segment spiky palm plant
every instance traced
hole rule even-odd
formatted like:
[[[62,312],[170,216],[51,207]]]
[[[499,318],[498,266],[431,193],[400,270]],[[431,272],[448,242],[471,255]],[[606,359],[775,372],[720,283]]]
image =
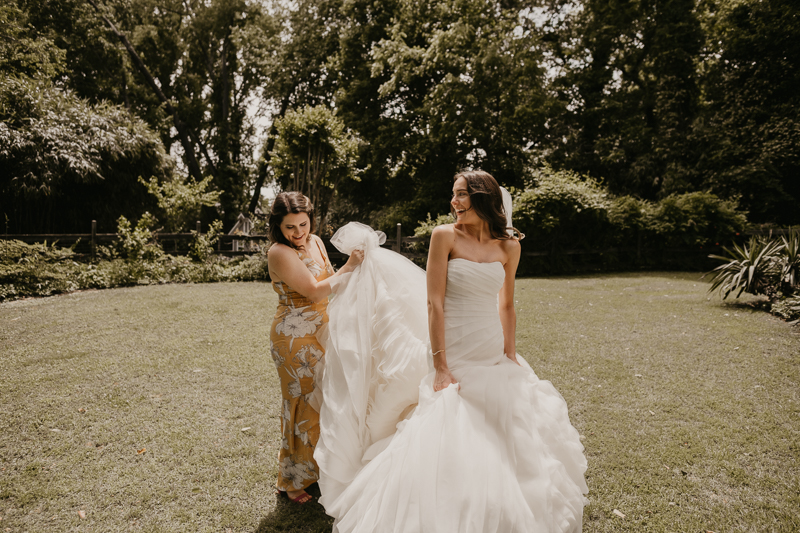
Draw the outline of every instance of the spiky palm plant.
[[[707,274],[715,274],[709,292],[719,290],[724,300],[732,292],[737,292],[735,297],[739,297],[743,291],[755,295],[764,294],[773,297],[780,279],[779,255],[784,246],[781,241],[774,239],[751,237],[749,243],[741,246],[734,242],[733,249],[722,247],[727,256],[709,255],[710,258],[726,261]]]
[[[783,246],[780,259],[780,278],[782,289],[785,294],[790,294],[798,289],[798,285],[800,285],[800,231],[795,231],[786,236],[782,236]]]

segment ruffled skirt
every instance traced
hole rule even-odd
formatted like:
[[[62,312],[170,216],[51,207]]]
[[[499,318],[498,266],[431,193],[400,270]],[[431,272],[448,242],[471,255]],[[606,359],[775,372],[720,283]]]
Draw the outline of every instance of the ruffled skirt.
[[[400,423],[397,432],[360,472],[336,501],[326,504],[327,512],[337,518],[334,532],[530,533],[580,532],[587,488],[583,477],[587,466],[578,433],[569,423],[566,403],[550,382],[539,379],[520,357],[521,367],[507,359],[489,367],[475,366],[453,371],[461,390],[452,385],[441,392],[432,392],[433,373],[420,384],[420,403],[412,417]]]

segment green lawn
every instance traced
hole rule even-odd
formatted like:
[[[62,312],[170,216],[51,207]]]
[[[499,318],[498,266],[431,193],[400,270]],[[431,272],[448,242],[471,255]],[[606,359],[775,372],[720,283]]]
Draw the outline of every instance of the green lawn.
[[[153,286],[90,292],[0,304],[0,531],[172,531],[329,532],[331,523],[317,504],[296,508],[276,498],[273,489],[279,440],[279,388],[268,350],[268,330],[277,299],[265,283],[225,283],[221,284]],[[586,508],[584,531],[731,532],[800,531],[800,333],[784,323],[741,302],[723,302],[707,295],[698,274],[650,273],[518,280],[518,348],[542,378],[551,380],[569,402],[571,419],[585,439],[591,505]]]

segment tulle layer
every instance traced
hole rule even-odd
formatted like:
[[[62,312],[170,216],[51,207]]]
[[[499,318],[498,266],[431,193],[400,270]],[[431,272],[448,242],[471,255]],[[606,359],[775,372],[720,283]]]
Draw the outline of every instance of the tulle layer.
[[[506,359],[489,367],[474,366],[453,372],[461,386],[433,393],[431,373],[419,387],[420,403],[413,417],[401,423],[397,433],[385,449],[368,463],[336,501],[326,505],[326,511],[337,519],[334,532],[536,533],[579,532],[587,489],[584,479],[586,463],[577,431],[570,425],[565,401],[548,381],[539,380],[523,359],[521,367]]]

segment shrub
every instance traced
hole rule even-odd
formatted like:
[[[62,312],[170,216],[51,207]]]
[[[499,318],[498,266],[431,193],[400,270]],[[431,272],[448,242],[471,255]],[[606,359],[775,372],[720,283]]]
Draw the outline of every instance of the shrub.
[[[622,233],[628,234],[648,228],[652,223],[653,213],[654,209],[651,203],[640,199],[629,196],[611,198],[611,203],[608,210],[608,218],[611,225],[618,231]]]
[[[700,249],[731,239],[742,232],[746,224],[746,214],[739,211],[736,200],[724,200],[704,191],[670,196],[656,203],[629,196],[614,197],[597,181],[569,171],[556,171],[546,166],[532,172],[525,190],[514,193],[513,224],[526,235],[519,270],[520,274],[564,272],[582,270],[604,270],[646,266],[662,268],[709,268],[707,254]],[[415,230],[415,236],[428,238],[434,226],[451,221],[445,214],[432,221],[429,214],[427,220],[421,221]],[[667,248],[679,248],[690,253],[670,254]],[[414,247],[419,253],[426,249],[425,242]],[[568,253],[572,249],[591,252],[575,254]]]
[[[778,241],[766,238],[752,237],[748,244],[740,246],[734,243],[733,249],[723,248],[727,256],[711,255],[709,257],[727,262],[715,268],[711,273],[715,273],[709,292],[719,290],[724,300],[730,293],[735,292],[737,298],[744,292],[756,295],[765,295],[773,297],[777,294],[779,278],[778,256],[781,250],[782,246]]]
[[[135,228],[132,228],[131,223],[123,216],[119,217],[118,222],[117,232],[119,236],[115,242],[116,251],[129,261],[138,261],[140,260],[151,261],[158,259],[163,255],[163,251],[160,245],[154,236],[152,228],[156,225],[156,219],[149,213],[145,212],[138,222]]]
[[[784,319],[790,321],[791,324],[800,324],[800,296],[795,296],[781,299],[771,305],[771,313]]]
[[[189,248],[189,254],[191,258],[199,262],[206,262],[214,253],[213,247],[217,242],[222,231],[222,221],[217,220],[211,224],[207,233],[198,233],[195,229],[191,232],[194,236]]]
[[[192,178],[185,180],[174,178],[159,185],[157,178],[152,177],[149,182],[140,177],[139,181],[146,186],[148,190],[156,199],[165,219],[167,230],[174,233],[180,232],[198,218],[203,206],[212,207],[219,201],[219,191],[206,191],[211,184],[211,178],[207,177],[198,183]]]
[[[738,210],[738,203],[734,200],[723,200],[708,192],[694,192],[678,195],[671,195],[663,199],[656,205],[648,223],[650,232],[658,237],[663,245],[669,247],[701,246],[716,245],[730,239],[743,230],[747,223],[746,214]]]
[[[430,214],[428,212],[426,220],[420,221],[414,231],[414,237],[425,239],[429,239],[431,236],[434,229],[441,225],[453,223],[455,219],[449,214],[438,215],[436,219],[432,219]]]
[[[106,258],[94,264],[79,263],[74,260],[75,255],[72,249],[58,247],[54,244],[26,244],[20,241],[0,241],[0,301],[36,296],[47,296],[84,289],[99,289],[125,286],[170,283],[196,283],[226,281],[265,281],[269,279],[266,255],[260,254],[230,259],[224,256],[210,255],[202,262],[196,262],[187,257],[160,253],[149,257],[143,252],[137,255],[135,243],[149,242],[144,233],[137,234],[135,230],[130,230],[128,235],[121,240],[120,247],[124,249],[127,241],[130,258],[120,258],[110,251]]]
[[[781,291],[788,293],[795,291],[800,283],[800,231],[793,231],[788,236],[782,236],[783,249],[779,261]]]
[[[513,224],[538,246],[546,247],[551,244],[574,247],[597,245],[597,237],[608,233],[608,210],[611,203],[609,193],[596,181],[590,178],[584,178],[571,171],[554,171],[549,167],[545,167],[533,173],[535,186],[525,190],[514,199]]]
[[[73,260],[74,254],[72,248],[60,248],[54,244],[29,244],[16,240],[0,240],[0,301],[4,300],[37,295],[49,295],[74,290],[79,287],[73,278],[81,266]]]
[[[533,182],[523,191],[515,195],[513,206],[513,225],[527,237],[522,242],[523,253],[518,271],[522,274],[541,273],[553,273],[601,268],[605,268],[611,257],[603,257],[599,263],[596,256],[567,255],[563,253],[570,249],[606,248],[612,244],[613,231],[608,217],[612,198],[598,181],[567,171],[554,171],[549,166],[532,172]],[[546,255],[534,256],[526,255],[527,252],[539,252]]]
[[[234,260],[232,264],[231,273],[231,281],[269,281],[269,276],[267,258],[267,254],[255,254]]]

